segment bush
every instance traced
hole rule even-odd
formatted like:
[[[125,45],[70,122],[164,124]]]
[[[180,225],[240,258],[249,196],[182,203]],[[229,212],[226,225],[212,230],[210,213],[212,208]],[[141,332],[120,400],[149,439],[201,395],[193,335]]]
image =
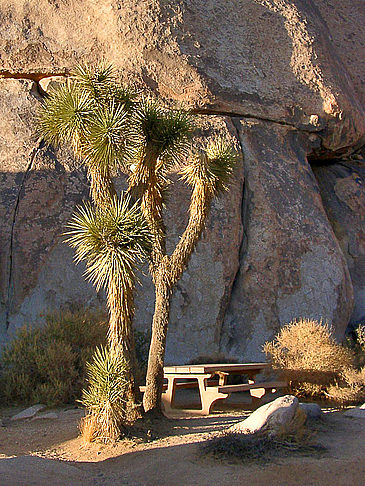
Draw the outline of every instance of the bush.
[[[68,312],[48,315],[44,326],[35,328],[25,327],[19,330],[15,338],[3,351],[0,362],[0,397],[2,402],[10,405],[18,403],[29,404],[41,402],[50,406],[59,404],[72,402],[81,396],[81,390],[84,383],[86,371],[86,362],[91,359],[96,346],[106,343],[107,324],[101,314],[82,311],[75,313]]]
[[[115,441],[120,437],[120,426],[127,422],[126,411],[128,383],[128,368],[121,352],[104,347],[101,347],[96,349],[92,362],[87,364],[88,378],[87,377],[88,388],[83,390],[81,402],[87,409],[89,413],[82,421],[80,427],[82,436],[85,442],[98,441],[106,443]]]
[[[81,391],[85,384],[86,374],[86,363],[92,361],[96,346],[105,346],[108,329],[107,317],[101,312],[92,312],[83,310],[78,312],[66,312],[47,315],[45,324],[41,327],[24,327],[19,330],[13,340],[4,349],[0,358],[0,403],[6,405],[44,403],[49,406],[71,403],[81,398]],[[138,364],[138,378],[143,379],[145,374],[148,354],[148,334],[137,331],[135,335],[136,349]]]
[[[323,454],[326,449],[322,446],[311,442],[307,436],[291,436],[273,437],[264,432],[259,432],[248,434],[225,432],[218,436],[208,440],[200,445],[200,453],[205,456],[210,456],[216,459],[227,460],[231,462],[268,462],[274,458],[292,455],[302,455]]]
[[[348,370],[353,370],[354,358],[354,352],[350,349],[337,343],[333,338],[331,328],[327,325],[317,321],[308,319],[299,319],[282,328],[273,341],[265,343],[264,351],[271,360],[274,369],[280,370],[288,381],[291,393],[301,396],[329,397],[329,387],[346,387],[345,376]]]

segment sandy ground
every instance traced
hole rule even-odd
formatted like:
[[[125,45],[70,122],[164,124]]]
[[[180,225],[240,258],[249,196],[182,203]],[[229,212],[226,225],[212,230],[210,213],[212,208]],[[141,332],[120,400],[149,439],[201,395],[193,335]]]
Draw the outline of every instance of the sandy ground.
[[[224,410],[207,417],[191,417],[160,421],[154,431],[159,435],[148,442],[137,438],[124,440],[113,446],[91,445],[83,446],[78,435],[78,423],[82,414],[81,409],[57,409],[59,419],[26,421],[15,423],[7,419],[19,410],[14,409],[0,410],[5,426],[0,428],[0,486],[77,486],[82,485],[105,486],[113,485],[122,486],[215,486],[256,485],[275,486],[295,485],[316,486],[365,485],[365,420],[346,417],[339,411],[327,411],[324,422],[318,429],[315,440],[329,448],[323,456],[297,457],[283,457],[267,464],[231,464],[200,457],[197,452],[199,443],[241,419],[248,411]]]

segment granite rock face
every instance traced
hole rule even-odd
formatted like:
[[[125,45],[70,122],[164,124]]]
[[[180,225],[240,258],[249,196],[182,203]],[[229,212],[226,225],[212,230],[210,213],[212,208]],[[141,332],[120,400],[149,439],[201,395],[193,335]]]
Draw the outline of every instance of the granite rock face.
[[[314,167],[314,173],[318,181],[322,200],[330,222],[348,265],[354,290],[355,304],[351,320],[353,324],[365,322],[365,160],[339,161],[329,166],[322,166]]]
[[[205,235],[178,285],[173,298],[167,356],[169,362],[182,363],[199,354],[208,354],[220,349],[241,359],[259,358],[262,343],[292,317],[321,317],[332,322],[341,338],[352,313],[354,285],[355,309],[352,320],[363,316],[362,243],[346,218],[361,228],[361,211],[350,206],[358,196],[351,193],[350,175],[336,174],[337,190],[320,182],[335,170],[330,164],[315,170],[321,192],[306,159],[346,158],[365,143],[364,30],[365,11],[362,0],[306,0],[228,0],[223,3],[216,0],[169,1],[121,0],[1,0],[0,11],[0,93],[1,123],[0,144],[1,181],[0,194],[0,297],[0,341],[6,341],[18,326],[39,321],[42,313],[72,305],[102,305],[104,298],[82,279],[83,268],[73,266],[71,252],[59,237],[76,204],[88,196],[87,178],[67,152],[47,149],[37,137],[35,118],[40,96],[64,78],[75,64],[104,58],[113,63],[124,81],[154,92],[169,102],[181,102],[204,116],[202,137],[226,133],[241,143],[246,160],[237,173],[232,191],[214,203]],[[167,216],[172,248],[186,224],[189,193],[179,183],[172,190]],[[154,306],[152,282],[142,275],[143,287],[138,289],[136,324],[141,330],[149,328]],[[334,191],[344,211],[330,210]]]
[[[130,0],[85,0],[81,3],[77,0],[34,1],[24,0],[2,0],[0,8],[0,59],[3,70],[14,75],[35,73],[42,76],[49,74],[63,74],[77,62],[93,62],[103,57],[113,62],[121,71],[124,78],[146,84],[165,97],[187,102],[197,107],[267,118],[288,123],[313,131],[321,131],[322,143],[330,150],[338,150],[364,142],[364,108],[359,101],[358,90],[363,96],[363,65],[357,63],[359,49],[363,49],[363,24],[365,15],[361,0],[346,0],[344,4],[349,17],[343,14],[343,3],[320,0],[250,0],[217,2],[217,0],[193,0],[188,3],[181,0],[164,1]]]
[[[338,339],[344,333],[353,309],[353,290],[345,259],[337,242],[323,207],[317,184],[305,155],[308,150],[305,139],[293,129],[286,127],[273,127],[269,124],[255,123],[241,123],[238,128],[243,151],[245,155],[245,177],[243,222],[244,236],[240,260],[240,269],[235,282],[223,329],[222,347],[237,357],[244,356],[248,359],[260,359],[261,345],[268,336],[274,336],[281,326],[300,316],[325,320],[334,324]]]

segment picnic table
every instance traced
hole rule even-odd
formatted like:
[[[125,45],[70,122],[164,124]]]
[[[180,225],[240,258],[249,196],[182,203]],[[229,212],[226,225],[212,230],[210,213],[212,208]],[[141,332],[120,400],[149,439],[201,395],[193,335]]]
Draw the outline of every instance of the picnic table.
[[[168,366],[164,368],[164,377],[167,382],[164,386],[162,397],[162,401],[164,410],[167,415],[174,411],[174,402],[176,390],[180,388],[189,388],[198,387],[202,406],[201,410],[196,412],[208,416],[214,403],[219,400],[226,399],[235,392],[249,391],[253,401],[262,398],[268,390],[273,391],[279,388],[285,388],[288,384],[283,381],[256,381],[256,376],[260,374],[271,366],[267,363],[243,363],[241,364],[208,364],[173,366]],[[229,375],[244,375],[248,376],[248,382],[241,384],[227,384]]]

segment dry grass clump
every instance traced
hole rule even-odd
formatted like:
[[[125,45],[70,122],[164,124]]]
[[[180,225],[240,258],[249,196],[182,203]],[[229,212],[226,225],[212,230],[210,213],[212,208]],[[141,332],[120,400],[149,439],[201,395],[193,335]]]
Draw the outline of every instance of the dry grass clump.
[[[224,433],[205,442],[200,447],[200,453],[205,456],[212,457],[215,459],[226,460],[233,462],[259,462],[264,463],[279,457],[286,457],[289,455],[321,455],[326,451],[326,447],[313,443],[309,435],[297,437],[297,435],[279,436],[271,436],[265,432],[258,432],[251,434],[234,433],[233,432]]]
[[[355,353],[353,349],[339,344],[334,340],[331,329],[327,324],[309,319],[300,319],[294,321],[282,328],[273,341],[265,343],[264,352],[270,359],[274,369],[280,370],[289,383],[290,392],[298,396],[312,396],[329,398],[343,404],[352,402],[361,399],[365,387],[364,374],[364,369],[358,371],[355,367]]]

